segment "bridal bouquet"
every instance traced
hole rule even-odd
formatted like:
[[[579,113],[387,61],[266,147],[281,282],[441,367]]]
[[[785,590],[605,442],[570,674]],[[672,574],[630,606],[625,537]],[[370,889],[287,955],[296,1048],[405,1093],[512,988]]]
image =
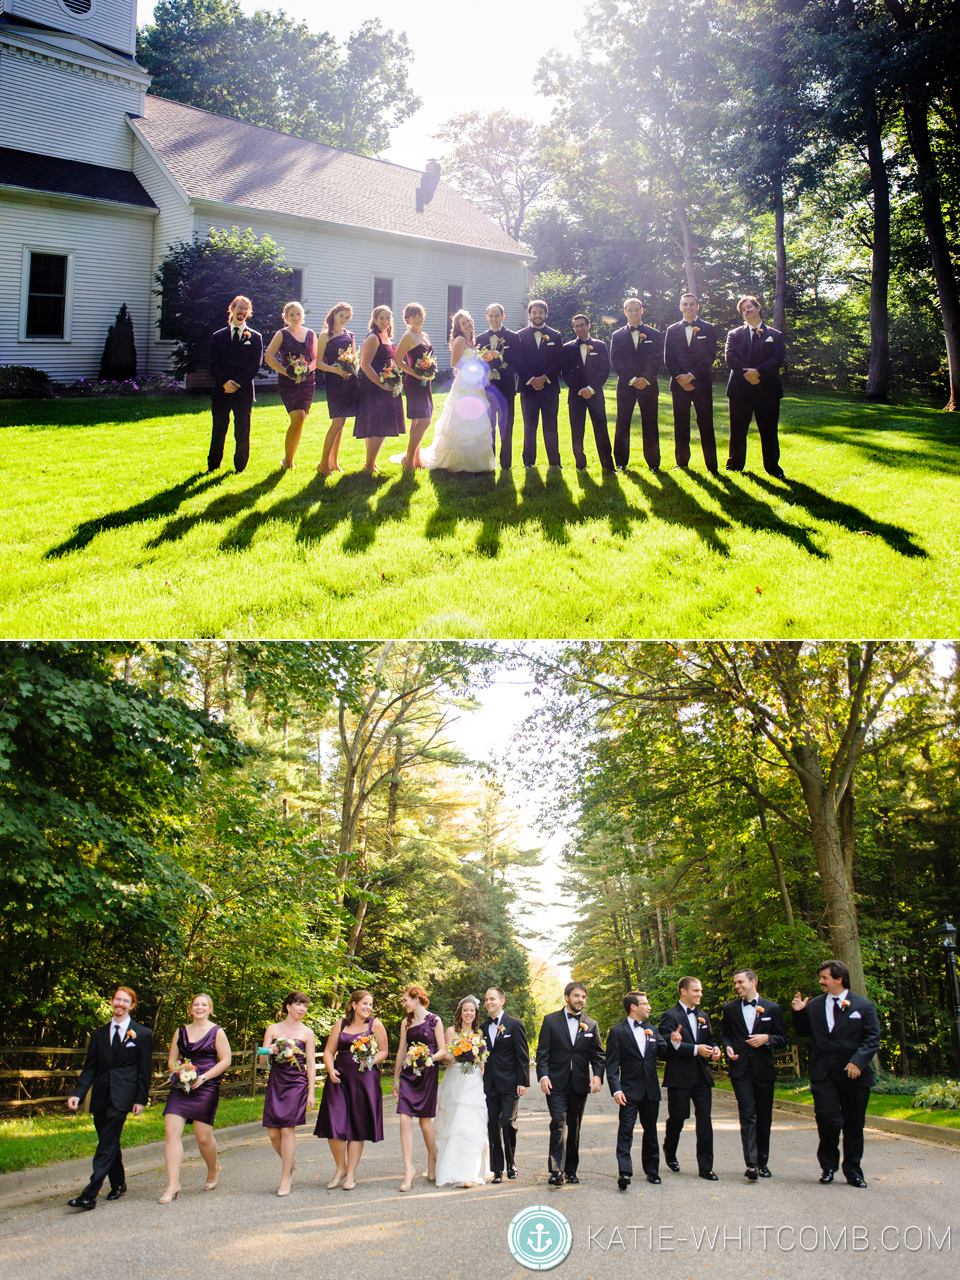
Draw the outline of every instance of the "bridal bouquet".
[[[375,1068],[374,1058],[378,1051],[378,1046],[374,1035],[367,1033],[358,1037],[353,1042],[350,1049],[351,1055],[358,1066],[359,1071],[363,1072]]]
[[[413,367],[413,373],[423,382],[429,382],[435,377],[438,371],[438,366],[435,358],[432,353],[426,352],[416,361]]]
[[[501,356],[497,350],[487,346],[479,346],[477,349],[477,356],[487,364],[489,368],[489,375],[492,380],[500,380],[500,370],[507,367]]]
[[[171,1087],[179,1088],[186,1093],[189,1093],[197,1081],[199,1074],[190,1060],[180,1060],[171,1076]]]
[[[418,1042],[411,1045],[408,1049],[404,1059],[404,1068],[410,1069],[416,1077],[421,1076],[425,1068],[433,1065],[434,1060],[426,1044],[422,1042]]]
[[[278,1063],[293,1062],[301,1072],[305,1069],[298,1056],[299,1043],[294,1039],[278,1037],[270,1046],[270,1056]]]
[[[357,375],[359,368],[359,359],[355,350],[351,347],[339,353],[336,358],[336,362],[339,366],[350,374]]]
[[[309,372],[309,363],[302,355],[292,355],[287,361],[287,365],[288,375],[298,384],[302,382],[304,378]]]
[[[485,1039],[480,1033],[469,1034],[465,1032],[451,1044],[453,1054],[462,1074],[472,1074],[480,1067],[489,1048]]]
[[[379,380],[383,388],[390,391],[395,398],[401,394],[402,386],[402,376],[401,372],[391,360],[381,371],[379,375]]]

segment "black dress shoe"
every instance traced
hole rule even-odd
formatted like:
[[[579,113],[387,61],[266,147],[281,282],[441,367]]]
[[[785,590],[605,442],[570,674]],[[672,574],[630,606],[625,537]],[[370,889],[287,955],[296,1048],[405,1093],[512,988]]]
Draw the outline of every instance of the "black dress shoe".
[[[492,1180],[493,1184],[501,1184],[503,1180],[503,1176],[502,1172],[494,1172]]]
[[[649,1183],[656,1185],[661,1185],[661,1179],[658,1174],[647,1174],[646,1176]]]
[[[83,1210],[93,1210],[96,1206],[96,1197],[87,1197],[80,1195],[68,1201],[68,1206]]]
[[[559,1173],[552,1173],[548,1180],[548,1185],[555,1187],[562,1186],[563,1184],[563,1175]]]
[[[564,1176],[566,1183],[578,1185],[580,1180],[575,1172],[573,1173],[565,1174]]]
[[[112,1188],[106,1197],[107,1201],[115,1201],[120,1199],[127,1191],[127,1187],[125,1183],[118,1187]]]
[[[773,478],[782,479],[786,479],[785,473],[782,469],[777,471],[772,471],[767,473]]]
[[[834,1178],[834,1170],[824,1169],[818,1181],[822,1184],[828,1184],[833,1182]]]
[[[851,1186],[859,1188],[866,1188],[868,1184],[862,1177],[847,1177],[846,1181]]]
[[[518,1175],[518,1170],[516,1167],[512,1167],[508,1169],[506,1175],[509,1180],[513,1180],[517,1179]]]
[[[618,1187],[621,1191],[625,1191],[630,1187],[631,1179],[629,1176],[621,1175],[618,1178]]]
[[[756,1181],[758,1178],[758,1169],[754,1166],[748,1166],[745,1171],[745,1177],[751,1181]]]
[[[714,1181],[718,1181],[718,1176],[712,1171],[701,1171],[698,1176],[705,1180]]]
[[[758,1168],[758,1174],[760,1178],[768,1178],[772,1177],[771,1171],[769,1169],[766,1165],[760,1165]]]
[[[672,1171],[676,1173],[680,1173],[680,1168],[679,1164],[676,1160],[672,1160],[666,1159],[665,1162],[667,1167]]]

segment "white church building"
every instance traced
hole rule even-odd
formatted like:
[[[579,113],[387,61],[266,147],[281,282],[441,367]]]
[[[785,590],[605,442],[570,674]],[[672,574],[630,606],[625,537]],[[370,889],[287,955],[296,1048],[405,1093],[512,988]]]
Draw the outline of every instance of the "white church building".
[[[151,78],[135,61],[136,0],[0,0],[0,365],[30,365],[60,381],[96,376],[108,328],[124,302],[133,316],[140,372],[165,373],[173,344],[161,337],[153,276],[171,244],[215,228],[248,227],[280,244],[313,328],[318,328],[331,305],[345,299],[354,309],[353,329],[364,332],[373,305],[388,304],[398,317],[407,301],[422,302],[439,359],[446,364],[446,320],[462,305],[480,322],[490,301],[503,303],[510,327],[523,326],[531,256],[495,224],[442,181],[422,212],[416,211],[421,172],[220,116],[148,94]],[[271,334],[283,321],[257,313],[254,297],[254,326]]]

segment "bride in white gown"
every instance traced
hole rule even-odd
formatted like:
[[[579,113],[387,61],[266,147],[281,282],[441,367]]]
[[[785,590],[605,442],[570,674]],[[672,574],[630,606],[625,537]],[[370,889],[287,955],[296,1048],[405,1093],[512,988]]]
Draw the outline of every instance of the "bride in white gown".
[[[451,325],[451,367],[456,368],[456,377],[436,426],[432,445],[419,449],[419,464],[423,468],[463,472],[482,472],[495,470],[495,455],[493,447],[492,410],[485,388],[488,381],[487,366],[477,357],[472,316],[463,309],[454,314]]]
[[[455,1184],[465,1187],[483,1185],[490,1174],[488,1154],[487,1111],[481,1071],[479,1067],[468,1073],[463,1072],[451,1055],[439,1087],[435,1128],[437,1143],[436,1185]],[[469,994],[461,1000],[445,1037],[448,1046],[465,1032],[472,1034],[479,1031],[479,1000]]]

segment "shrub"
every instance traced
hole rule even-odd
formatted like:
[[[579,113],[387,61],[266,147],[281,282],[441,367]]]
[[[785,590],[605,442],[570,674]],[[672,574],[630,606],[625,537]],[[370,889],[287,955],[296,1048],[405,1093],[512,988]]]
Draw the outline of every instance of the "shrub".
[[[11,397],[24,397],[53,398],[55,394],[55,387],[47,372],[27,366],[12,365],[0,367],[0,398]]]
[[[960,1109],[960,1082],[948,1080],[947,1081],[928,1084],[919,1089],[915,1095],[915,1101],[917,1105],[926,1109],[938,1108],[949,1109]]]
[[[136,376],[137,368],[137,356],[132,319],[129,314],[126,303],[123,303],[114,323],[109,328],[100,364],[99,377],[101,381],[111,381],[122,382]]]

